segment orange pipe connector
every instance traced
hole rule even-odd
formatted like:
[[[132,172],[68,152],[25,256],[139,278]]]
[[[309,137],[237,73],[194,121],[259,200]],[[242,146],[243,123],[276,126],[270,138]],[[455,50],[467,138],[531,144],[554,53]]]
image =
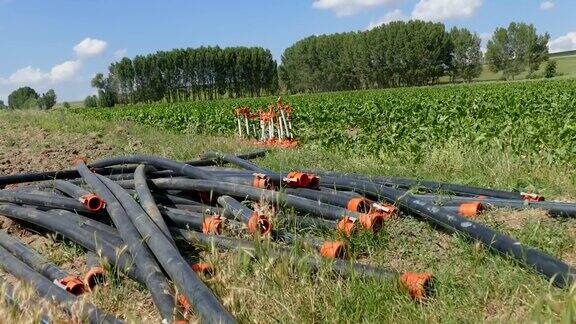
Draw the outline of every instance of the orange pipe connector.
[[[348,216],[343,218],[338,222],[336,227],[337,231],[343,234],[347,237],[351,236],[355,228],[356,220]]]
[[[88,270],[84,276],[83,280],[85,285],[88,289],[91,292],[98,283],[103,283],[105,279],[106,272],[105,271],[102,267],[96,266]]]
[[[460,204],[459,208],[458,209],[458,213],[463,216],[469,218],[473,218],[477,217],[480,212],[484,210],[484,208],[481,202],[479,201],[473,201],[475,202],[464,203]]]
[[[203,223],[202,226],[202,232],[205,234],[217,234],[217,235],[221,234],[222,230],[223,222],[222,218],[219,216],[212,216],[214,217],[209,217],[205,218]]]
[[[247,227],[250,234],[254,234],[258,233],[261,235],[268,235],[271,233],[272,227],[271,223],[267,216],[254,212],[248,221]]]
[[[293,172],[288,173],[287,177],[282,180],[287,186],[295,188],[319,188],[320,180],[318,176],[314,174],[305,173],[293,171]]]
[[[94,194],[88,194],[83,196],[78,199],[86,208],[92,212],[99,212],[105,209],[105,201],[98,196]]]
[[[406,287],[408,291],[410,296],[414,299],[419,301],[423,300],[427,297],[430,287],[432,278],[432,274],[428,272],[423,272],[419,273],[413,272],[408,272],[401,274],[400,279],[401,283]]]
[[[57,284],[58,284],[62,287],[68,292],[77,296],[83,294],[86,290],[86,288],[83,281],[79,278],[75,276],[68,276],[61,279],[57,280]]]
[[[335,259],[334,258],[344,259],[346,257],[347,251],[347,247],[345,243],[341,241],[327,241],[323,243],[323,244],[320,248],[320,253],[323,257]]]

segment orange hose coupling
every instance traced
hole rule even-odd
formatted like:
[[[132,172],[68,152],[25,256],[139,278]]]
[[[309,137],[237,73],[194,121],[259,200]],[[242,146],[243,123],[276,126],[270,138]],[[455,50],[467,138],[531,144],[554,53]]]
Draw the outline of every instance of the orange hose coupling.
[[[464,203],[460,204],[459,208],[458,209],[459,214],[465,217],[470,218],[475,218],[484,208],[481,202],[477,201],[473,201],[475,202]]]
[[[72,165],[75,166],[79,163],[81,162],[85,164],[88,164],[88,161],[86,157],[82,156],[78,156],[72,159]]]
[[[521,195],[522,196],[524,201],[531,202],[538,202],[545,201],[545,199],[544,197],[537,194],[531,193],[526,193],[522,192]]]
[[[203,262],[199,262],[201,263],[193,263],[190,265],[193,271],[197,273],[200,273],[206,275],[211,275],[213,272],[213,270],[209,263]]]
[[[267,216],[259,214],[258,212],[253,212],[252,215],[248,221],[247,228],[248,226],[248,233],[253,234],[258,233],[262,235],[269,235],[272,229],[271,223]]]
[[[86,287],[81,279],[75,276],[68,276],[61,279],[54,280],[56,284],[64,289],[68,292],[77,296],[82,294],[86,291]]]
[[[78,199],[86,208],[92,212],[98,212],[102,211],[105,207],[105,202],[98,196],[94,194],[88,194],[83,196]]]
[[[97,283],[101,283],[104,282],[106,272],[105,271],[102,267],[96,266],[88,270],[84,276],[83,280],[85,285],[88,289],[90,291],[92,291],[97,284]]]
[[[408,289],[409,294],[413,299],[418,300],[422,300],[427,297],[428,291],[432,278],[432,274],[428,272],[423,272],[419,273],[413,272],[406,272],[401,275],[400,278],[401,283]]]
[[[375,232],[375,233],[381,230],[382,226],[385,219],[384,215],[376,212],[377,213],[373,213],[363,214],[359,217],[359,221],[363,228]]]
[[[373,203],[372,205],[372,209],[374,213],[379,213],[383,215],[385,219],[388,219],[394,217],[398,214],[399,210],[396,206],[390,204],[384,203]]]
[[[346,207],[348,210],[357,212],[362,213],[366,213],[370,211],[371,207],[372,201],[364,197],[354,197],[349,200]]]
[[[343,233],[346,237],[350,237],[355,228],[356,221],[357,220],[351,217],[347,216],[343,218],[338,222],[336,227],[338,232],[339,232]]]
[[[177,301],[179,306],[183,309],[185,313],[189,313],[191,309],[191,305],[186,296],[180,293],[178,293],[177,296]]]
[[[203,223],[202,226],[202,232],[205,234],[217,234],[217,235],[221,234],[222,230],[222,225],[223,221],[221,217],[219,216],[212,216],[214,217],[209,217],[205,218]]]
[[[253,179],[252,186],[257,188],[270,190],[274,188],[268,176],[264,174],[259,173],[255,173]]]
[[[318,176],[314,174],[305,173],[293,171],[293,172],[288,173],[287,177],[284,178],[283,181],[287,186],[295,188],[319,188],[320,180]]]
[[[334,258],[344,259],[346,256],[347,248],[345,243],[341,241],[327,241],[325,242],[324,242],[320,249],[320,253],[323,257],[335,259]]]

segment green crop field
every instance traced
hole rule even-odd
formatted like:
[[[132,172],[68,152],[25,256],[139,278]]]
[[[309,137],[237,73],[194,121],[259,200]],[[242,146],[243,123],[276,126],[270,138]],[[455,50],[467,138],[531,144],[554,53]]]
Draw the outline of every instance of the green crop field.
[[[479,150],[494,149],[506,150],[520,155],[537,155],[551,162],[557,160],[574,161],[576,153],[576,79],[559,79],[524,82],[494,83],[434,87],[406,88],[372,91],[344,92],[289,96],[283,99],[294,107],[295,117],[294,123],[296,136],[303,144],[352,153],[366,153],[382,155],[395,154],[409,154],[416,157],[433,148],[437,148],[456,141],[463,145],[472,145]],[[239,105],[246,105],[255,108],[274,102],[275,98],[225,100],[178,103],[172,104],[160,103],[103,109],[83,109],[74,111],[88,117],[111,119],[126,119],[170,130],[194,134],[229,135],[235,132],[233,108]]]

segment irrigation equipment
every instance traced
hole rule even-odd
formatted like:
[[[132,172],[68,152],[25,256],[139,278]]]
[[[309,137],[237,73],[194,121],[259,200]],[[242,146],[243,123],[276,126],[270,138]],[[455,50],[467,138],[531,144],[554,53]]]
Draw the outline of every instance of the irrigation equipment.
[[[348,244],[358,232],[376,236],[391,218],[411,214],[452,232],[460,233],[540,273],[559,287],[568,287],[575,282],[576,270],[561,260],[519,242],[481,223],[482,210],[493,208],[541,208],[558,217],[575,217],[576,204],[547,201],[536,195],[453,184],[388,177],[376,177],[320,171],[270,170],[246,159],[262,156],[262,152],[234,156],[207,151],[198,161],[180,162],[156,156],[137,155],[112,157],[89,163],[80,159],[75,162],[77,169],[0,177],[1,184],[20,184],[14,188],[0,190],[0,214],[20,222],[22,226],[44,229],[74,242],[88,250],[86,269],[82,280],[45,261],[43,257],[9,235],[0,232],[0,257],[7,262],[5,269],[12,273],[17,265],[24,264],[26,271],[18,274],[22,280],[41,283],[37,291],[45,298],[54,283],[64,294],[58,292],[58,298],[67,303],[75,300],[66,294],[80,291],[90,294],[106,277],[104,264],[123,272],[148,288],[163,319],[167,321],[182,321],[190,311],[204,322],[234,322],[232,315],[196,273],[219,270],[204,262],[192,262],[184,241],[199,247],[249,251],[252,256],[266,254],[303,265],[312,272],[326,266],[341,277],[356,276],[398,283],[399,293],[405,293],[417,300],[428,299],[433,276],[428,272],[399,273],[386,268],[369,266],[348,259]],[[292,134],[288,117],[277,117],[282,127],[282,134]],[[95,309],[85,314],[93,319],[108,318]],[[221,167],[225,163],[231,163],[235,168]]]

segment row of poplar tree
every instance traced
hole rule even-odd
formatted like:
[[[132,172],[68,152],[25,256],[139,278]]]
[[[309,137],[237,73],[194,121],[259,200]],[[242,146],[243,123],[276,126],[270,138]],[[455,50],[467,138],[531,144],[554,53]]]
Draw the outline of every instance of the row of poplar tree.
[[[92,81],[92,86],[98,89],[98,95],[86,97],[85,106],[112,106],[117,103],[129,103],[163,101],[169,102],[228,97],[240,97],[276,94],[280,90],[291,93],[364,89],[434,84],[443,76],[449,76],[451,81],[463,80],[470,81],[479,76],[486,62],[493,72],[502,72],[505,78],[509,79],[527,70],[530,74],[538,69],[542,62],[548,59],[548,34],[538,35],[534,26],[522,23],[512,23],[506,28],[497,28],[487,46],[486,56],[482,54],[480,37],[464,28],[453,28],[447,31],[442,23],[415,21],[399,21],[382,25],[371,30],[309,37],[297,42],[283,52],[281,64],[278,68],[269,50],[258,47],[233,47],[229,48],[209,47],[179,49],[123,59],[110,65],[108,75],[98,74]]]
[[[277,65],[269,50],[258,47],[231,47],[222,49],[218,47],[202,47],[196,48],[178,49],[137,56],[132,59],[124,57],[121,61],[110,64],[107,77],[100,73],[92,79],[92,86],[98,89],[98,95],[86,97],[85,104],[89,106],[112,106],[116,103],[123,104],[141,102],[167,101],[171,102],[204,99],[215,99],[225,97],[242,97],[275,94],[278,90]]]

